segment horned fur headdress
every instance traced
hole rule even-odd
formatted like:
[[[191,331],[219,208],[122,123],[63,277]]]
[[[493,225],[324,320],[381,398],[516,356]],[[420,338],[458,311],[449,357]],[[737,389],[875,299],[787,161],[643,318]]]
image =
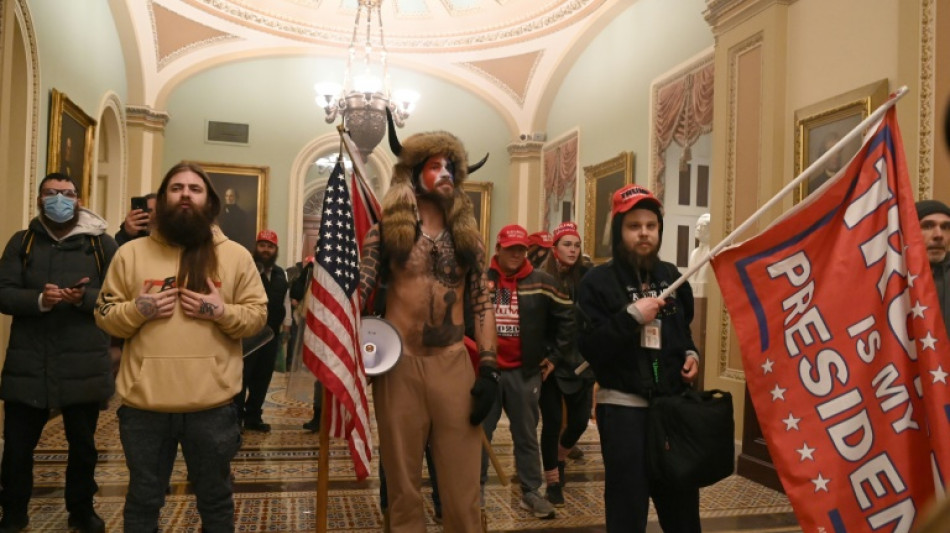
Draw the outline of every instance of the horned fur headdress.
[[[471,201],[461,187],[469,174],[479,169],[487,159],[487,155],[480,162],[468,167],[466,150],[460,140],[450,133],[443,131],[426,132],[412,135],[400,144],[391,115],[389,119],[389,139],[391,150],[399,159],[394,166],[390,187],[383,200],[383,211],[382,238],[387,254],[398,261],[405,261],[421,232],[416,198],[419,176],[426,160],[432,156],[443,155],[453,166],[454,189],[452,206],[446,213],[446,223],[452,237],[459,263],[467,267],[474,266],[482,237],[475,223]]]

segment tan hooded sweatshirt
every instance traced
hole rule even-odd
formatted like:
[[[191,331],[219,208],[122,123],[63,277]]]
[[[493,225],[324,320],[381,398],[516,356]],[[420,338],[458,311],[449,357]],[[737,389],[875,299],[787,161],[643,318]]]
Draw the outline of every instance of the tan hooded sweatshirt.
[[[267,297],[250,253],[240,245],[228,239],[215,226],[214,239],[218,261],[218,275],[215,281],[225,306],[223,315],[215,321],[187,317],[179,304],[171,317],[147,321],[137,308],[134,300],[147,285],[149,293],[156,293],[177,277],[181,248],[167,243],[157,233],[130,242],[119,248],[108,271],[97,302],[96,323],[112,336],[125,339],[116,387],[125,405],[146,410],[165,412],[194,412],[227,404],[241,390],[243,365],[241,339],[256,333],[265,325]]]

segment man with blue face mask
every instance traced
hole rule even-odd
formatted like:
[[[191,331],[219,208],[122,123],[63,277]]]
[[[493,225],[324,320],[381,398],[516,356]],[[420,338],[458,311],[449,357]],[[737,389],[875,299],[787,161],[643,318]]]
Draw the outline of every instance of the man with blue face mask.
[[[33,453],[52,409],[61,410],[69,447],[66,469],[65,497],[70,529],[85,532],[105,532],[103,520],[94,512],[93,497],[98,488],[93,476],[98,456],[94,438],[101,404],[113,395],[114,384],[108,350],[110,337],[96,326],[93,313],[103,278],[118,245],[106,232],[107,224],[102,218],[81,206],[77,184],[66,174],[53,173],[42,179],[37,200],[39,212],[26,229],[12,235],[0,258],[0,312],[13,316],[8,347],[0,381],[0,399],[4,400],[4,443],[0,476],[0,506],[3,510],[0,533],[20,531],[29,525],[28,506],[33,486]]]

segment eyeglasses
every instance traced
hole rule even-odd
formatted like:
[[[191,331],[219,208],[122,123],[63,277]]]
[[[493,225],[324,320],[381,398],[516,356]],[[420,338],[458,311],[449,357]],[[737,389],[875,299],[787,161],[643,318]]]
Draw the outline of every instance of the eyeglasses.
[[[77,198],[77,194],[75,190],[69,189],[62,189],[44,188],[42,191],[42,197],[52,197],[58,194],[62,194],[64,197],[73,199]]]

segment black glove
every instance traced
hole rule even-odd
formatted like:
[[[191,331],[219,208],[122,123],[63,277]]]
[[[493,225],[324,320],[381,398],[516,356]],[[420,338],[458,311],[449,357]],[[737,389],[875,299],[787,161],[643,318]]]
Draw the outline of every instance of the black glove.
[[[471,395],[473,396],[472,409],[470,416],[470,423],[473,425],[479,425],[485,419],[498,396],[500,375],[497,369],[489,366],[479,366],[479,374],[471,390]]]

